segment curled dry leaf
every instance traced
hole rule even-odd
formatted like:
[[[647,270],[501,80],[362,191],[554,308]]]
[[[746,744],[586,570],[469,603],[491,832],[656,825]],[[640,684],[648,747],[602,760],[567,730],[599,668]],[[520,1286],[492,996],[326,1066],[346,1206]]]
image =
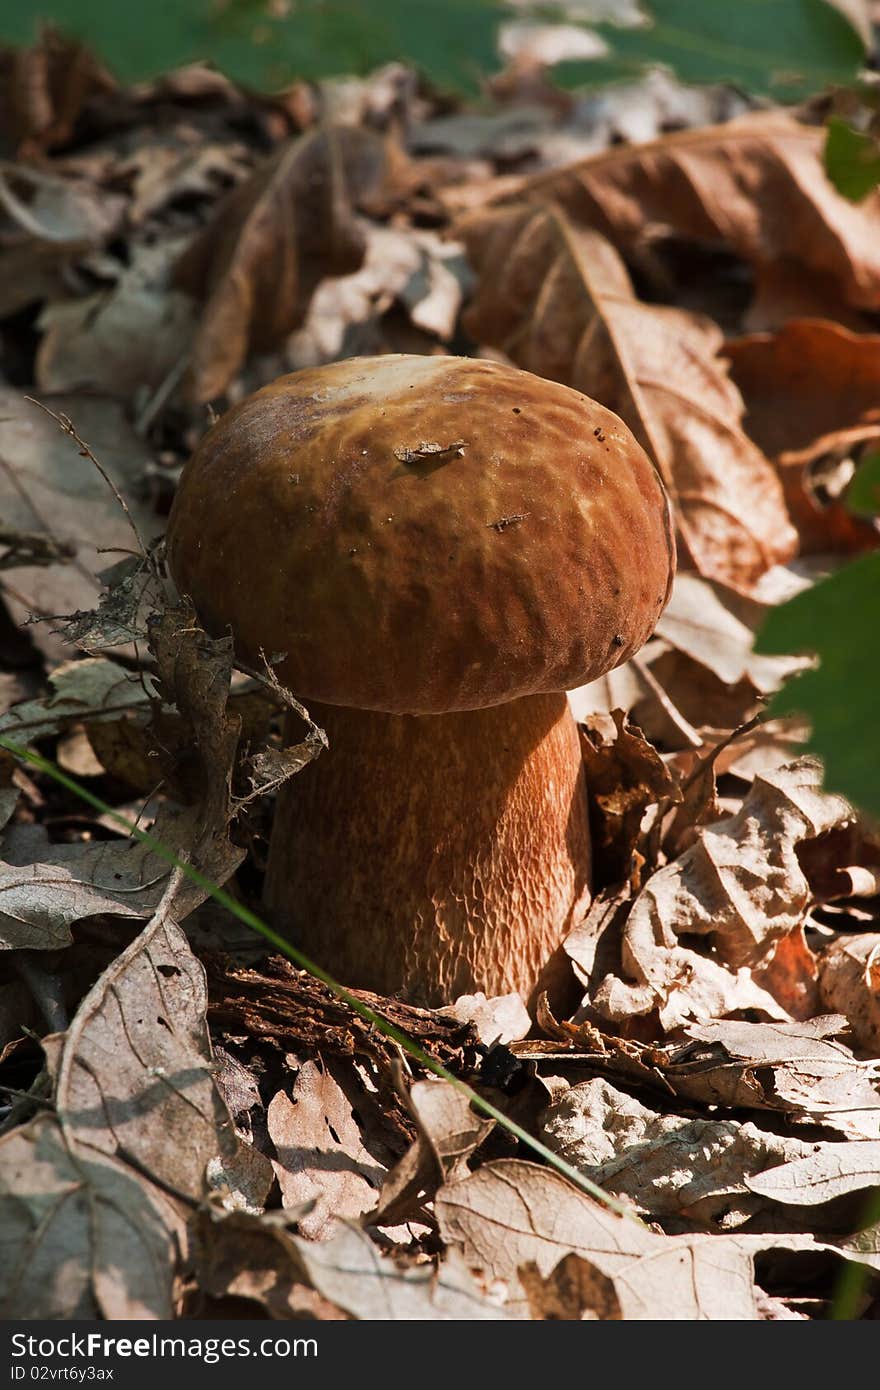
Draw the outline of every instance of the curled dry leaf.
[[[621,958],[623,977],[607,976],[592,993],[591,1003],[605,1018],[620,1019],[657,1010],[666,1030],[690,1018],[714,1018],[744,1007],[763,1007],[771,1017],[784,1017],[764,991],[750,981],[748,968],[766,961],[774,945],[802,921],[812,893],[797,857],[797,846],[852,818],[851,808],[842,798],[821,791],[821,768],[815,760],[802,759],[784,769],[759,775],[737,815],[697,830],[694,844],[676,860],[656,873],[636,898],[622,933]],[[679,943],[679,937],[704,937],[712,951],[712,960]]]
[[[379,1207],[372,1220],[374,1224],[387,1225],[417,1215],[423,1216],[422,1204],[433,1199],[439,1186],[464,1176],[468,1173],[468,1160],[494,1127],[494,1121],[476,1112],[467,1097],[446,1082],[429,1080],[417,1082],[410,1088],[407,1098],[409,1108],[418,1128],[418,1135],[415,1142],[388,1176],[379,1199]]]
[[[726,1019],[685,1026],[687,1035],[703,1046],[692,1046],[684,1068],[700,1074],[705,1096],[714,1091],[716,1104],[748,1105],[751,1092],[753,1105],[811,1116],[855,1139],[880,1137],[880,1098],[874,1065],[856,1060],[849,1048],[835,1038],[849,1023],[843,1015],[825,1015],[800,1023],[753,1023]],[[730,1060],[747,1064],[744,1068],[729,1068]]]
[[[573,224],[557,207],[527,205],[465,219],[458,229],[481,279],[465,323],[475,338],[503,351],[520,366],[583,391],[618,413],[653,459],[670,491],[684,554],[701,573],[746,588],[773,564],[792,555],[796,542],[773,468],[741,429],[742,402],[718,355],[723,340],[719,329],[709,321],[676,309],[644,304],[635,297],[625,266],[615,250],[598,232]]]
[[[85,1156],[73,1153],[60,1126],[53,1117],[42,1116],[0,1138],[0,1317],[7,1319],[169,1319],[175,1314],[174,1278],[184,1237],[180,1215],[159,1190],[139,1180],[123,1163],[95,1153]]]
[[[270,1163],[238,1138],[212,1075],[212,1055],[205,1017],[207,994],[204,973],[178,926],[161,907],[148,926],[101,976],[83,1000],[66,1035],[47,1045],[58,1113],[71,1153],[80,1159],[100,1154],[127,1162],[176,1193],[196,1201],[219,1189],[231,1204],[259,1210],[273,1181]]]
[[[880,1056],[880,933],[865,933],[853,937],[843,936],[824,950],[819,961],[819,981],[822,1000],[826,1008],[846,1015],[858,1045],[872,1056]]]
[[[852,514],[840,497],[820,496],[811,477],[810,464],[830,452],[850,449],[880,437],[880,336],[856,333],[831,322],[811,319],[789,322],[779,332],[760,334],[727,343],[725,350],[734,378],[746,401],[745,425],[751,436],[777,464],[789,508],[800,536],[802,552],[853,551],[877,545],[880,540],[876,526]]]
[[[711,1228],[732,1229],[748,1220],[762,1205],[746,1189],[745,1178],[812,1152],[814,1146],[798,1139],[761,1131],[753,1123],[658,1113],[598,1078],[574,1085],[548,1106],[542,1119],[542,1138],[547,1145],[612,1195],[628,1199],[638,1211],[656,1219],[671,1218]]]
[[[658,752],[645,738],[641,731],[627,723],[622,710],[611,711],[616,735],[608,742],[603,741],[601,733],[581,725],[581,741],[590,803],[593,858],[594,887],[628,878],[634,870],[633,857],[646,809],[663,799],[680,800],[681,795]]]
[[[436,1270],[432,1264],[395,1259],[383,1253],[364,1231],[353,1225],[340,1223],[330,1239],[313,1243],[291,1233],[292,1216],[278,1211],[258,1217],[241,1212],[226,1214],[204,1210],[200,1221],[200,1279],[217,1294],[233,1288],[263,1299],[275,1316],[297,1316],[293,1309],[306,1309],[305,1315],[323,1319],[342,1315],[363,1320],[505,1320],[507,1312],[488,1300],[456,1252],[449,1252]],[[310,1289],[322,1302],[309,1304],[302,1294]],[[270,1286],[264,1295],[259,1285]],[[286,1310],[277,1296],[280,1290]]]
[[[823,162],[824,130],[820,125],[805,125],[783,110],[754,112],[718,126],[681,132],[646,145],[613,148],[562,170],[531,178],[520,191],[534,201],[558,203],[576,223],[596,228],[625,252],[635,250],[648,239],[671,234],[727,247],[759,268],[781,260],[800,267],[802,275],[814,273],[832,280],[846,303],[869,309],[880,306],[880,194],[875,193],[858,206],[838,194],[828,181]]]
[[[357,269],[364,255],[364,235],[355,215],[356,207],[379,188],[385,176],[385,148],[380,136],[354,127],[330,127],[285,145],[220,204],[211,223],[181,256],[176,269],[176,285],[205,302],[190,362],[189,392],[196,401],[207,401],[223,393],[251,351],[267,352],[279,347],[303,318],[312,290],[322,276],[347,274]]]

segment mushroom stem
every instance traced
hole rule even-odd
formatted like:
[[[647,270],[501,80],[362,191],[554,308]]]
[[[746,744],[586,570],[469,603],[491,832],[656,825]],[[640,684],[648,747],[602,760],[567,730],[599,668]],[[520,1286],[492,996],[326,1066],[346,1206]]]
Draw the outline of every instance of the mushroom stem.
[[[404,993],[411,1001],[437,1007],[478,989],[490,996],[516,991],[533,1007],[541,989],[559,997],[572,978],[559,944],[589,904],[590,842],[584,776],[577,730],[563,692],[530,696],[490,708],[440,715],[406,716],[309,703],[310,713],[328,732],[330,750],[286,784],[279,795],[264,897],[278,928],[339,979],[385,994]]]

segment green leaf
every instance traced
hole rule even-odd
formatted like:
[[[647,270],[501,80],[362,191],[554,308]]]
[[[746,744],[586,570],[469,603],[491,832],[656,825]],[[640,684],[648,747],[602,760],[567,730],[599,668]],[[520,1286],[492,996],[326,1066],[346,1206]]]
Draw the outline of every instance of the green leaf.
[[[0,42],[31,44],[45,21],[89,43],[122,82],[144,80],[191,61],[209,60],[236,81],[260,89],[278,89],[298,78],[315,79],[336,75],[364,73],[390,60],[406,61],[420,69],[439,86],[470,92],[478,90],[482,76],[498,67],[497,28],[503,15],[502,0],[291,0],[288,14],[280,15],[269,0],[151,0],[135,12],[117,0],[7,0],[0,0]]]
[[[809,652],[817,654],[820,665],[794,677],[771,699],[769,717],[780,717],[796,713],[806,715],[813,726],[808,747],[824,760],[826,787],[843,795],[872,816],[880,818],[880,646],[877,617],[880,606],[880,552],[871,552],[844,566],[841,570],[770,612],[759,634],[754,648],[760,653]]]
[[[828,122],[824,155],[826,171],[830,180],[841,194],[853,201],[858,201],[864,198],[880,184],[880,146],[876,139],[855,130],[838,117],[831,117]]]
[[[686,83],[731,82],[753,92],[792,102],[830,85],[854,83],[865,57],[864,43],[844,15],[825,0],[652,0],[643,6],[652,23],[625,30],[608,25],[590,26],[607,41],[612,55],[607,59],[559,64],[553,74],[568,87],[636,76],[647,65],[666,64]]]
[[[857,515],[870,517],[880,514],[880,454],[874,453],[867,456],[862,460],[846,492],[845,501],[848,508]]]

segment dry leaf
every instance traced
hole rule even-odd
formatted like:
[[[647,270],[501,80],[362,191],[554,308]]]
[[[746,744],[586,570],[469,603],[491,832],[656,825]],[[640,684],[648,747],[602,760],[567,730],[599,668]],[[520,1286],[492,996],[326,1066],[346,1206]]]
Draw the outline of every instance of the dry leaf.
[[[611,711],[616,735],[608,742],[603,741],[601,733],[593,733],[588,726],[581,726],[581,737],[590,806],[594,888],[628,878],[633,870],[633,857],[646,808],[668,797],[672,802],[680,799],[678,788],[656,749],[646,740],[640,729],[627,724],[623,710]]]
[[[19,146],[21,154],[35,155],[67,142],[71,137],[82,108],[93,95],[114,91],[116,83],[92,52],[77,40],[44,26],[36,43],[28,48],[3,47],[0,51],[0,130],[5,138]]]
[[[354,211],[367,195],[377,190],[384,176],[385,154],[383,140],[369,131],[343,127],[318,131],[286,145],[222,202],[211,222],[179,259],[175,279],[180,288],[205,301],[191,356],[189,390],[195,401],[206,401],[222,394],[251,352],[267,352],[279,347],[301,320],[314,287],[324,275],[342,275],[357,269],[364,255],[364,236]]]
[[[308,1061],[299,1069],[290,1096],[279,1090],[267,1107],[266,1117],[269,1135],[275,1147],[273,1166],[280,1187],[284,1208],[305,1208],[297,1221],[299,1231],[309,1239],[327,1239],[337,1218],[356,1218],[373,1208],[388,1168],[365,1148],[360,1124],[354,1113],[351,1101],[334,1073],[332,1064]]]
[[[462,1181],[442,1188],[435,1205],[444,1241],[461,1248],[467,1263],[492,1278],[503,1280],[509,1288],[508,1310],[523,1318],[530,1314],[518,1270],[534,1264],[543,1278],[548,1277],[567,1253],[579,1255],[612,1281],[624,1319],[702,1320],[707,1319],[748,1320],[757,1318],[750,1257],[738,1248],[733,1237],[701,1235],[674,1238],[654,1234],[634,1219],[613,1215],[552,1171],[518,1160],[504,1160],[486,1164]]]
[[[816,1145],[812,1154],[746,1179],[747,1188],[758,1194],[791,1205],[817,1205],[845,1194],[880,1187],[880,1140],[865,1140],[839,1144]]]
[[[74,560],[42,567],[28,566],[0,575],[0,588],[14,618],[24,622],[31,614],[54,615],[95,608],[102,589],[97,575],[108,566],[106,550],[128,553],[138,547],[130,525],[109,487],[91,461],[78,455],[76,443],[62,433],[55,421],[13,389],[0,387],[0,513],[6,522],[74,547]],[[52,407],[57,413],[71,412],[74,423],[126,500],[144,541],[149,541],[162,530],[162,523],[139,498],[149,454],[132,430],[119,403],[86,396],[53,398]],[[69,648],[42,623],[30,629],[35,643],[55,662],[70,657]]]
[[[880,439],[880,336],[851,332],[835,323],[809,319],[788,323],[776,334],[762,334],[729,342],[725,350],[731,361],[731,372],[746,401],[745,428],[765,452],[776,460],[791,515],[800,535],[802,552],[854,551],[880,544],[877,529],[870,522],[853,515],[840,496],[821,492],[810,465],[828,453],[850,451],[865,442]]]
[[[754,1124],[714,1118],[696,1118],[654,1111],[599,1078],[574,1085],[548,1106],[542,1119],[541,1137],[549,1147],[610,1194],[629,1200],[637,1210],[655,1219],[672,1218],[727,1231],[747,1221],[762,1206],[749,1195],[744,1178],[813,1152],[813,1144],[759,1130]]]
[[[570,1254],[562,1259],[546,1278],[542,1277],[537,1265],[531,1262],[522,1266],[518,1272],[518,1277],[528,1299],[531,1318],[537,1320],[620,1320],[623,1316],[613,1281],[580,1255]]]
[[[726,247],[759,267],[783,260],[799,265],[801,274],[831,276],[845,302],[872,310],[880,305],[880,193],[857,205],[845,199],[830,184],[823,165],[824,130],[821,125],[805,125],[783,110],[754,112],[721,125],[669,135],[651,144],[614,148],[565,169],[530,179],[521,191],[533,201],[559,203],[573,220],[605,234],[623,251],[632,251],[648,240],[671,234]]]
[[[519,993],[487,998],[483,992],[460,996],[444,1011],[464,1024],[471,1024],[480,1042],[488,1048],[524,1038],[532,1026],[532,1021]]]
[[[643,304],[635,297],[626,269],[613,247],[596,232],[573,225],[557,208],[531,205],[464,220],[459,230],[480,277],[478,292],[464,322],[475,338],[503,351],[519,366],[567,384],[598,400],[619,414],[655,462],[669,490],[685,555],[701,573],[746,588],[774,563],[793,554],[797,538],[789,525],[778,480],[766,459],[741,430],[742,402],[718,355],[723,339],[715,324],[681,310]]]
[[[180,240],[169,239],[154,245],[136,246],[113,288],[80,299],[50,301],[40,316],[39,325],[43,332],[35,363],[36,384],[41,391],[56,393],[82,388],[116,398],[131,400],[159,387],[185,357],[195,323],[191,298],[170,286],[170,267],[180,248]]]
[[[53,692],[45,698],[18,703],[0,716],[0,734],[26,745],[57,734],[83,719],[99,721],[118,719],[120,712],[148,708],[150,699],[150,676],[135,674],[105,657],[62,662],[48,677]]]
[[[854,936],[843,936],[825,949],[819,960],[819,983],[822,1001],[827,1009],[842,1013],[847,1017],[858,1045],[874,1056],[880,1056],[880,933],[866,933]]]
[[[120,1162],[99,1156],[74,1156],[57,1121],[44,1115],[0,1138],[0,1315],[5,1319],[169,1319],[175,1314],[173,1284],[182,1236],[180,1219],[161,1193],[142,1182]]]
[[[432,1080],[417,1082],[411,1086],[407,1097],[409,1108],[418,1126],[418,1138],[388,1176],[382,1190],[373,1224],[388,1225],[421,1214],[425,1201],[431,1200],[442,1183],[456,1180],[468,1172],[468,1160],[494,1127],[494,1121],[476,1112],[467,1097],[446,1082]]]
[[[168,861],[137,840],[116,840],[50,844],[47,832],[40,825],[18,825],[6,830],[0,853],[0,949],[52,950],[69,944],[71,924],[99,913],[128,918],[151,918],[168,886],[171,870]],[[195,828],[192,817],[169,808],[155,827],[155,835],[175,850],[187,850]],[[193,886],[185,895],[192,907],[206,894]],[[238,851],[225,876],[241,860]]]
[[[125,210],[125,198],[94,186],[90,181],[63,178],[54,173],[0,162],[0,319],[46,298],[68,294],[64,273],[71,264],[111,239],[119,230]]]
[[[759,775],[737,815],[699,829],[692,847],[652,877],[634,902],[622,934],[621,963],[628,981],[608,975],[591,996],[591,1003],[604,1017],[618,1019],[657,1010],[666,1030],[691,1017],[713,1018],[743,1007],[762,1007],[774,1018],[784,1017],[767,994],[749,981],[748,968],[765,960],[772,946],[802,921],[811,896],[795,847],[852,818],[852,811],[844,799],[821,792],[821,769],[815,760],[803,759],[778,772]],[[704,936],[712,950],[712,960],[679,943],[679,937]]]
[[[208,1278],[213,1280],[213,1233],[219,1234],[226,1282],[234,1269],[234,1239],[239,1242],[243,1278],[249,1264],[265,1271],[277,1271],[278,1282],[287,1299],[295,1303],[297,1282],[314,1290],[326,1304],[360,1320],[504,1320],[507,1311],[488,1301],[455,1251],[448,1254],[437,1269],[430,1263],[397,1260],[381,1252],[365,1232],[353,1225],[340,1223],[331,1239],[313,1243],[291,1233],[292,1218],[286,1213],[274,1212],[258,1218],[241,1212],[221,1216],[212,1212],[201,1224],[202,1261]],[[326,1308],[307,1315],[326,1317]]]
[[[205,1018],[207,991],[203,972],[178,925],[161,908],[147,927],[104,972],[82,1002],[66,1035],[49,1047],[50,1069],[55,1077],[55,1101],[67,1141],[78,1160],[96,1153],[127,1161],[174,1192],[198,1200],[218,1189],[231,1204],[259,1210],[272,1183],[270,1162],[239,1140],[212,1076],[212,1056]]]

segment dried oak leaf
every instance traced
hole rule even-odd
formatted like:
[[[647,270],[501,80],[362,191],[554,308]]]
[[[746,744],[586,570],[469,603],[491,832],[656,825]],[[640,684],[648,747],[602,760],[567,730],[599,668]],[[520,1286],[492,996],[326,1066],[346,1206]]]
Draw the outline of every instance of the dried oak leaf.
[[[746,1188],[745,1177],[810,1154],[815,1146],[805,1141],[760,1130],[754,1124],[731,1119],[699,1118],[654,1111],[601,1078],[575,1083],[548,1106],[542,1118],[541,1137],[548,1146],[609,1193],[629,1200],[637,1210],[654,1218],[682,1219],[710,1229],[732,1229],[748,1220],[762,1205]]]
[[[581,725],[581,740],[590,804],[590,818],[593,855],[594,888],[629,877],[633,867],[633,857],[640,834],[641,823],[646,809],[667,797],[672,801],[680,800],[681,795],[658,752],[637,727],[628,724],[622,710],[611,711],[616,735],[609,741],[604,741],[600,732]]]
[[[107,551],[129,553],[134,547],[132,528],[107,483],[89,459],[78,456],[76,444],[59,430],[57,423],[11,387],[0,387],[0,510],[4,523],[44,535],[48,540],[74,551],[73,557],[47,566],[28,565],[0,575],[4,599],[16,621],[25,622],[31,615],[50,616],[94,609],[103,589],[98,574],[107,569]],[[163,527],[139,496],[149,453],[126,420],[122,406],[117,401],[81,396],[52,400],[55,412],[72,412],[74,424],[123,496],[143,538],[149,542]],[[70,658],[70,647],[43,622],[30,628],[34,641],[53,664]]]
[[[819,985],[823,1003],[830,1010],[844,1014],[848,1019],[857,1044],[873,1056],[880,1056],[880,933],[865,933],[854,936],[843,936],[825,949],[819,960]]]
[[[568,1253],[578,1255],[611,1280],[624,1319],[712,1319],[751,1320],[757,1317],[750,1255],[737,1246],[737,1237],[706,1234],[670,1237],[653,1233],[634,1219],[613,1214],[549,1169],[519,1160],[501,1160],[486,1164],[463,1180],[440,1189],[435,1207],[444,1242],[460,1248],[468,1265],[506,1283],[510,1294],[504,1309],[521,1318],[530,1316],[527,1289],[519,1278],[518,1269],[528,1265],[527,1286],[532,1266],[546,1279]]]
[[[694,844],[672,863],[655,873],[635,900],[621,935],[622,977],[607,975],[590,996],[591,1005],[605,1018],[619,1020],[657,1010],[663,1028],[670,1029],[690,1018],[709,1019],[747,1007],[763,1008],[773,1018],[787,1017],[752,979],[749,968],[766,962],[775,944],[801,923],[812,894],[798,859],[797,846],[853,818],[847,801],[821,791],[821,766],[813,759],[800,759],[786,768],[758,775],[738,814],[697,830]],[[681,944],[680,938],[704,937],[711,948],[711,958]]]
[[[303,1305],[302,1288],[311,1289],[323,1301],[305,1315],[321,1318],[343,1314],[361,1320],[505,1320],[507,1312],[488,1300],[458,1254],[451,1251],[435,1270],[434,1264],[396,1259],[382,1252],[362,1229],[341,1221],[330,1239],[311,1243],[291,1232],[293,1221],[289,1213],[273,1212],[260,1217],[241,1212],[226,1214],[205,1210],[201,1219],[199,1277],[210,1288],[218,1288],[214,1252],[218,1239],[225,1285],[254,1297],[254,1285],[247,1282],[251,1269],[267,1283],[270,1272],[277,1272],[277,1282],[285,1292],[288,1305]],[[234,1268],[236,1239],[240,1253],[240,1274]]]
[[[274,1179],[269,1161],[239,1140],[212,1074],[213,1061],[206,1021],[207,989],[203,969],[163,904],[147,927],[104,972],[84,998],[66,1035],[45,1042],[50,1070],[55,1079],[55,1104],[71,1151],[77,1159],[103,1155],[131,1164],[135,1171],[196,1202],[219,1189],[231,1204],[259,1210]],[[173,901],[173,884],[165,902]]]
[[[7,1319],[168,1319],[175,1315],[174,1278],[183,1236],[183,1223],[173,1204],[159,1190],[143,1182],[123,1163],[96,1153],[85,1156],[75,1153],[56,1119],[42,1116],[0,1138],[0,1317]]]
[[[174,274],[177,286],[205,302],[192,350],[189,372],[189,392],[196,401],[207,401],[221,394],[244,363],[249,352],[265,353],[279,346],[303,318],[313,289],[323,276],[348,274],[360,266],[365,248],[364,235],[355,215],[357,207],[379,188],[386,174],[385,145],[380,137],[367,130],[339,126],[313,132],[285,145],[220,204],[210,224],[180,257]]]
[[[611,244],[596,231],[575,225],[555,206],[523,205],[466,218],[457,229],[479,275],[477,294],[464,319],[474,338],[503,351],[521,367],[559,381],[600,400],[621,417],[653,459],[670,491],[684,558],[703,575],[746,588],[775,563],[790,557],[796,545],[774,469],[741,429],[742,401],[718,355],[723,335],[711,321],[677,309],[644,304],[636,298],[624,264]]]
[[[776,463],[803,553],[859,550],[880,544],[878,527],[852,513],[840,497],[819,495],[809,467],[826,454],[880,439],[880,336],[853,332],[837,324],[814,318],[788,322],[779,332],[759,334],[726,343],[725,352],[731,363],[731,373],[746,402],[745,425],[751,437]]]
[[[364,1136],[352,1100],[340,1082],[354,1080],[332,1062],[306,1061],[298,1072],[290,1092],[278,1091],[268,1105],[266,1118],[269,1135],[276,1149],[273,1164],[285,1209],[306,1208],[298,1218],[298,1230],[309,1239],[323,1239],[330,1235],[335,1221],[342,1218],[356,1219],[373,1208],[387,1169],[388,1155],[383,1163],[365,1147]]]
[[[417,1082],[410,1088],[407,1101],[418,1130],[415,1142],[387,1177],[380,1196],[378,1208],[370,1224],[390,1225],[417,1215],[424,1217],[423,1203],[432,1200],[441,1184],[467,1175],[469,1159],[494,1126],[494,1121],[475,1112],[468,1098],[447,1083],[427,1080]]]
[[[824,127],[803,124],[784,110],[753,112],[721,125],[680,132],[645,145],[616,147],[561,170],[553,170],[526,181],[519,191],[532,200],[557,202],[575,222],[599,230],[625,252],[632,251],[648,240],[672,234],[727,247],[760,268],[782,260],[800,266],[802,274],[830,277],[846,303],[873,310],[880,304],[880,192],[855,205],[837,193],[828,180],[823,164]]]

